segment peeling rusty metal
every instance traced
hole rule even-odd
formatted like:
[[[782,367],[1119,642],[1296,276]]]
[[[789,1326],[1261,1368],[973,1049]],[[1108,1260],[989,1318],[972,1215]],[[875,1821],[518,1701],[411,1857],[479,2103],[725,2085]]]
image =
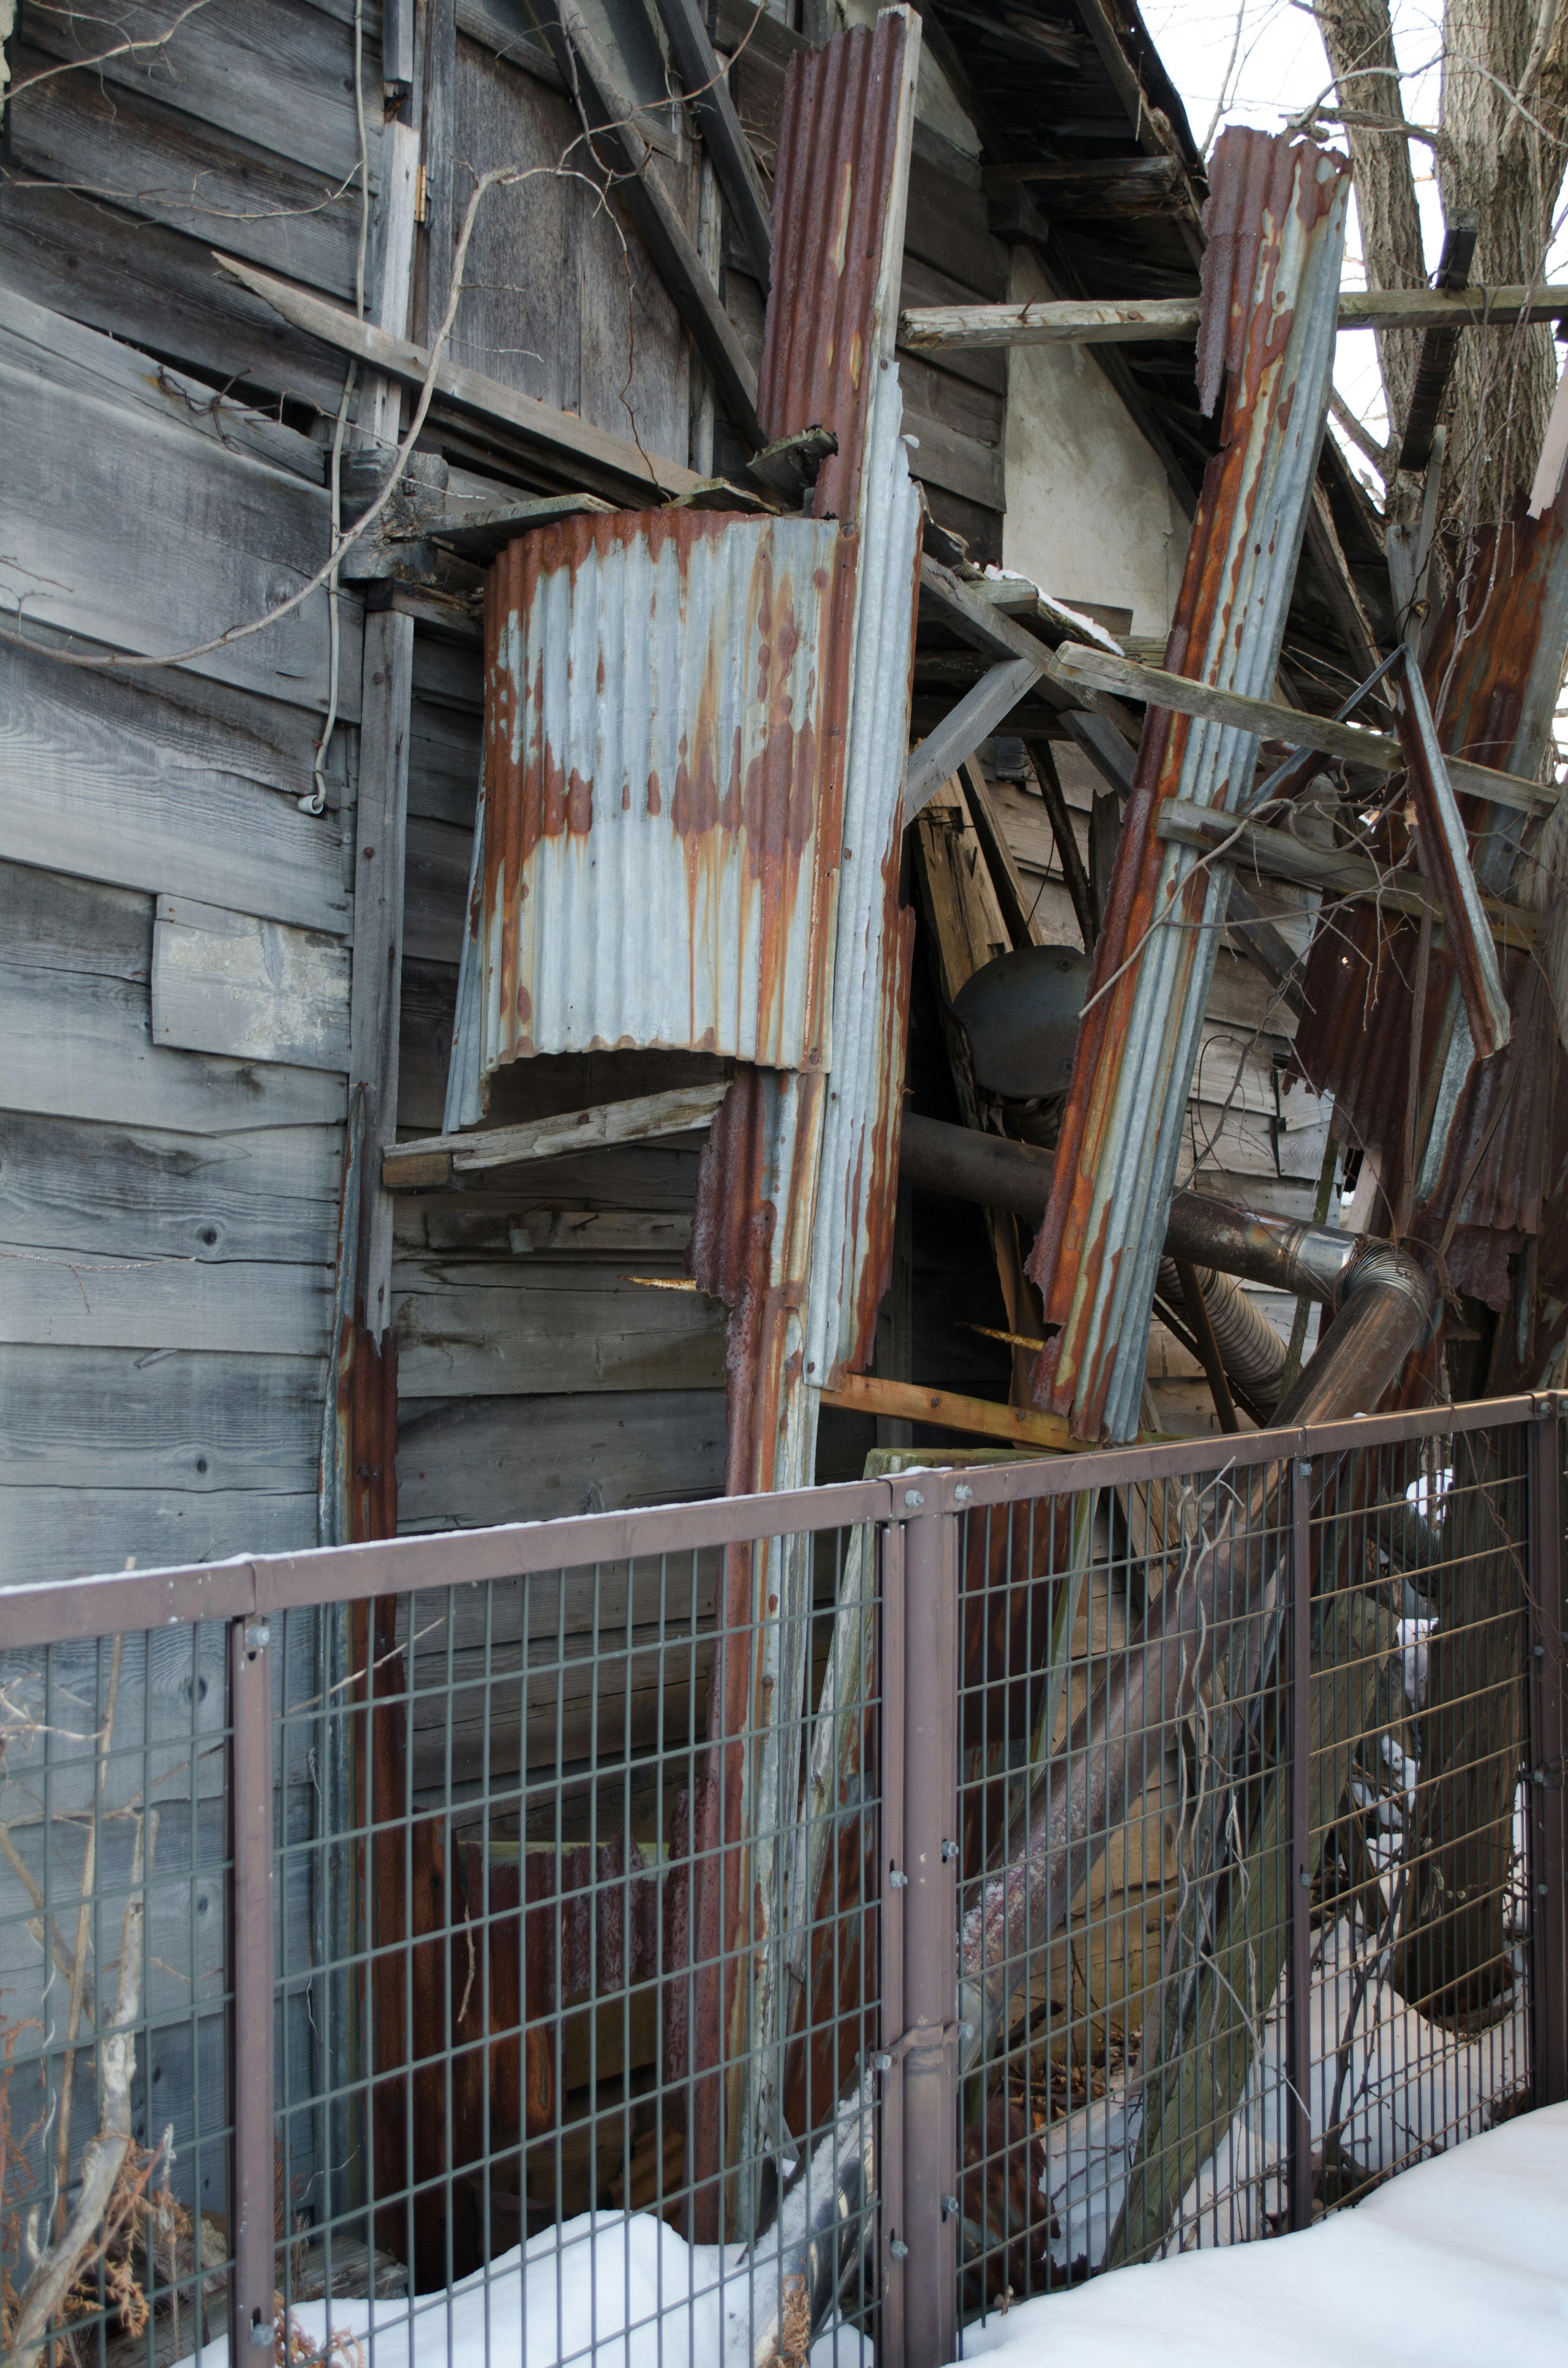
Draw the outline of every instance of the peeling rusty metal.
[[[1206,720],[1151,709],[1146,720],[1078,1044],[1049,1204],[1028,1268],[1043,1294],[1048,1341],[1032,1374],[1037,1403],[1068,1417],[1082,1437],[1134,1436],[1155,1275],[1199,1038],[1229,884],[1226,870],[1159,836],[1160,811],[1174,797],[1233,813],[1249,795],[1258,747],[1256,738]],[[1335,331],[1348,170],[1342,158],[1302,142],[1232,130],[1220,142],[1210,178],[1199,350],[1199,387],[1210,405],[1226,381],[1221,450],[1209,466],[1166,653],[1166,667],[1213,686],[1266,696],[1273,680],[1316,469]]]
[[[841,824],[842,754],[831,746],[835,666],[828,638],[846,562],[831,522],[669,510],[567,518],[517,538],[491,567],[486,591],[486,728],[479,1062],[482,1076],[521,1056],[628,1046],[699,1050],[792,1070],[825,1061],[825,981]]]

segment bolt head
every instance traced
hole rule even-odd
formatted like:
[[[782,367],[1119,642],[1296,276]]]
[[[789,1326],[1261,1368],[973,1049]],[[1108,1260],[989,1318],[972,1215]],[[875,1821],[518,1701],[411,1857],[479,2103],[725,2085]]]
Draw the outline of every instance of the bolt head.
[[[973,1497],[973,1489],[971,1485],[961,1481],[953,1489],[953,1501],[958,1504],[970,1504]]]
[[[904,1502],[906,1507],[913,1509],[921,1508],[925,1501],[924,1495],[919,1489],[906,1488],[904,1492]]]

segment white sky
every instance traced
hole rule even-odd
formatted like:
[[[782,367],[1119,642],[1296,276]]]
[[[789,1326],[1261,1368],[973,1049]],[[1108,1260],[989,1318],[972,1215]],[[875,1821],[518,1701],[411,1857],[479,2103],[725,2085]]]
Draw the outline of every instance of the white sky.
[[[1187,108],[1194,138],[1208,148],[1227,122],[1277,131],[1326,91],[1331,77],[1316,22],[1302,0],[1142,0],[1143,19]],[[1392,0],[1396,54],[1405,79],[1403,105],[1411,123],[1436,128],[1440,94],[1441,7],[1425,0]],[[1340,394],[1381,442],[1387,428],[1372,336],[1364,331],[1340,335],[1335,381]],[[1413,147],[1427,268],[1435,271],[1442,245],[1442,211],[1429,150]],[[1346,286],[1365,286],[1353,196],[1344,276]],[[1369,476],[1365,461],[1352,450],[1347,455],[1358,473]]]

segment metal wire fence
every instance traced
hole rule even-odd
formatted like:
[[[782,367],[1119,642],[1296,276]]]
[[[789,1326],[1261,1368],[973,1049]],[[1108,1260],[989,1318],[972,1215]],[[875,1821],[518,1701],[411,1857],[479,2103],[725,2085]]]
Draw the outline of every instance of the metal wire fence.
[[[972,1456],[835,1488],[20,1590],[0,1608],[0,2332],[16,2360],[166,2368],[213,2343],[240,2362],[487,2368],[490,2362],[945,2362],[991,2310],[1130,2260],[1301,2226],[1421,2157],[1568,2089],[1568,1970],[1563,1960],[1562,1418],[1555,1399],[1043,1463]]]

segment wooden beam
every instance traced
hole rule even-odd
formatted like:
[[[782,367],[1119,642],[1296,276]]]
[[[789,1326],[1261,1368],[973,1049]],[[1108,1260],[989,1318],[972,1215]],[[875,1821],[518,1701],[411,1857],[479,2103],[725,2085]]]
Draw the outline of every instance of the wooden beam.
[[[996,817],[988,786],[977,764],[966,758],[960,771],[975,832],[991,878],[993,889],[1015,950],[1038,943],[1031,918],[1032,905],[1027,898],[1022,879],[1009,845]]]
[[[1436,894],[1418,872],[1391,873],[1371,860],[1339,849],[1319,848],[1298,839],[1288,831],[1259,825],[1240,825],[1227,813],[1173,799],[1164,805],[1155,826],[1162,839],[1210,851],[1233,839],[1227,860],[1254,869],[1260,874],[1351,896],[1372,899],[1418,917],[1437,912]],[[1483,893],[1481,902],[1494,936],[1506,945],[1528,948],[1539,929],[1539,916]]]
[[[1432,456],[1433,441],[1458,349],[1458,327],[1451,324],[1426,329],[1416,362],[1410,400],[1395,465],[1396,472],[1425,470]],[[1444,293],[1454,294],[1467,288],[1478,238],[1478,219],[1473,212],[1458,215],[1448,224],[1435,287]]]
[[[1200,307],[1196,297],[1133,301],[1039,301],[1027,303],[915,308],[901,315],[899,343],[912,350],[954,350],[1030,345],[1147,342],[1197,336]],[[1550,322],[1568,313],[1568,286],[1485,288],[1479,285],[1462,291],[1434,290],[1345,291],[1339,301],[1340,329],[1416,329],[1512,324],[1519,321]]]
[[[1176,712],[1200,716],[1290,746],[1313,750],[1385,776],[1404,770],[1405,759],[1396,737],[1207,685],[1084,644],[1064,644],[1049,657],[1050,671],[1061,688],[1087,687]],[[1556,806],[1556,790],[1450,756],[1446,760],[1453,789],[1531,815],[1545,815]]]
[[[648,169],[651,146],[635,124],[636,107],[617,87],[609,66],[573,0],[560,0],[560,22],[547,26],[547,35],[592,130],[591,151],[611,171],[613,190],[640,232],[670,297],[685,321],[736,433],[753,451],[768,443],[756,416],[756,375],[714,282],[673,205]]]
[[[687,494],[700,483],[697,472],[444,358],[436,371],[436,393],[448,407],[524,448],[529,459],[620,504]],[[421,386],[430,373],[430,355],[427,347],[379,328],[306,290],[214,251],[213,259],[296,329],[406,385]]]
[[[1074,1439],[1065,1419],[1031,1409],[1016,1408],[984,1400],[872,1375],[846,1373],[821,1394],[823,1404],[875,1417],[933,1425],[953,1430],[1062,1452],[1081,1452],[1086,1443]]]
[[[1179,159],[1167,155],[1081,161],[1039,160],[991,167],[983,176],[988,198],[1021,190],[1042,204],[1048,218],[1065,215],[1107,219],[1191,211],[1190,191]]]
[[[405,1142],[386,1149],[381,1161],[381,1179],[386,1191],[429,1190],[449,1182],[456,1175],[542,1160],[582,1150],[707,1128],[728,1091],[728,1080],[716,1081],[553,1115],[514,1126]]]
[[[938,789],[1000,725],[1045,671],[1046,650],[1040,644],[1038,656],[1012,657],[991,667],[948,713],[938,726],[913,750],[907,762],[904,783],[903,818],[906,827]]]
[[[771,278],[771,203],[710,35],[704,12],[691,0],[654,0],[721,187],[763,293],[766,297]]]
[[[367,1328],[379,1345],[392,1313],[392,1213],[391,1201],[378,1181],[381,1155],[396,1140],[410,721],[412,712],[414,625],[412,619],[384,609],[366,616],[355,873],[354,937],[350,987],[348,1076],[350,1087],[363,1087],[365,1100],[364,1251],[358,1280]]]

